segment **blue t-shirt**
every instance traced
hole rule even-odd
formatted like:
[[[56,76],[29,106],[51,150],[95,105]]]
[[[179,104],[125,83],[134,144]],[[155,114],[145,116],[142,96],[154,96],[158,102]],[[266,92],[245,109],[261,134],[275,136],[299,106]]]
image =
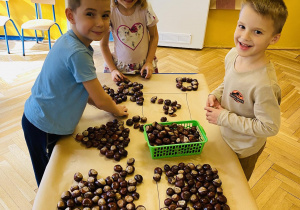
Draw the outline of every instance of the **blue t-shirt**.
[[[65,135],[73,133],[75,128],[79,121],[82,115],[88,100],[88,93],[81,82],[88,81],[97,78],[93,58],[93,49],[90,45],[88,49],[77,37],[72,30],[70,30],[58,39],[49,52],[44,62],[42,69],[35,82],[31,91],[32,93],[25,103],[24,113],[28,120],[34,125],[41,130],[48,133],[61,135]]]

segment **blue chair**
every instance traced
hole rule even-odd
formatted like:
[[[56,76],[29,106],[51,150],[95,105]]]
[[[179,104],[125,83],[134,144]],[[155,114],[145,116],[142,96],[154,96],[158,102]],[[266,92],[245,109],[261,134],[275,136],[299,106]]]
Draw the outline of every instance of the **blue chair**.
[[[37,42],[38,44],[37,30],[46,31],[48,31],[49,49],[50,50],[51,49],[51,45],[50,30],[53,25],[56,25],[58,28],[62,36],[62,32],[60,27],[57,22],[56,24],[55,10],[54,6],[55,4],[55,0],[31,0],[31,2],[35,4],[36,19],[34,20],[30,20],[21,25],[22,33],[22,40],[23,56],[25,56],[24,41],[24,30],[27,29],[35,30],[36,43]],[[39,14],[39,5],[41,5],[42,4],[47,4],[52,5],[53,19],[54,20],[44,19],[42,17],[42,11],[41,9]]]
[[[0,0],[1,1],[5,1],[6,5],[7,13],[8,16],[0,16],[0,26],[3,26],[4,28],[5,37],[7,48],[8,54],[10,54],[10,50],[9,47],[7,34],[6,25],[9,21],[11,21],[17,32],[21,40],[21,36],[14,22],[10,17],[10,14],[8,2],[10,0]]]

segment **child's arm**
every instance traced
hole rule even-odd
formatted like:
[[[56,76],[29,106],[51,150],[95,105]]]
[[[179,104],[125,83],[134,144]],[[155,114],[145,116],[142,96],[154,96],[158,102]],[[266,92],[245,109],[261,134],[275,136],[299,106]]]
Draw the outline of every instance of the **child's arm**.
[[[111,33],[107,32],[109,33],[105,34],[100,42],[100,48],[105,61],[107,65],[111,72],[111,76],[113,81],[121,81],[125,79],[123,78],[126,78],[121,72],[117,70],[117,68],[114,63],[112,54],[111,53],[109,46],[109,34]]]
[[[145,64],[143,66],[140,73],[141,73],[142,76],[145,70],[147,73],[145,78],[149,79],[151,76],[154,70],[153,67],[153,62],[157,47],[158,43],[159,35],[158,37],[157,25],[155,24],[154,26],[150,27],[148,27],[149,34],[150,38],[148,52]]]
[[[104,90],[101,85],[98,79],[97,78],[92,80],[88,81],[82,83],[89,94],[89,100],[88,102],[93,105],[99,109],[109,112],[117,116],[121,116],[128,115],[126,106],[121,105],[117,105],[112,99]]]
[[[280,125],[280,109],[279,105],[280,97],[280,92],[279,87],[275,87],[275,89],[279,89],[274,91],[269,87],[264,87],[259,90],[260,94],[255,97],[255,102],[253,106],[254,112],[255,117],[253,118],[242,116],[224,109],[219,113],[214,113],[215,114],[219,114],[217,120],[217,124],[221,126],[228,127],[237,132],[248,135],[260,137],[267,137],[276,135],[278,133]],[[214,112],[216,110],[211,110]]]

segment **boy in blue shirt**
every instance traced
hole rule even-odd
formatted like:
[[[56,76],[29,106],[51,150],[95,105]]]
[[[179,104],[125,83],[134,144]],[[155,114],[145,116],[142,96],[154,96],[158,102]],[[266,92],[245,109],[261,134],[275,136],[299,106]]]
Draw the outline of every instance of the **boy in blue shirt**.
[[[105,33],[109,32],[110,6],[110,0],[68,0],[68,7],[65,12],[67,18],[71,24],[71,29],[57,40],[45,60],[43,67],[32,88],[32,94],[25,103],[24,112],[22,123],[24,134],[31,158],[37,183],[39,185],[53,149],[60,136],[72,134],[82,115],[86,105],[88,103],[100,109],[111,113],[117,116],[128,115],[126,106],[121,105],[117,105],[103,89],[96,75],[96,71],[93,60],[93,48],[89,45],[93,41],[100,41]]]

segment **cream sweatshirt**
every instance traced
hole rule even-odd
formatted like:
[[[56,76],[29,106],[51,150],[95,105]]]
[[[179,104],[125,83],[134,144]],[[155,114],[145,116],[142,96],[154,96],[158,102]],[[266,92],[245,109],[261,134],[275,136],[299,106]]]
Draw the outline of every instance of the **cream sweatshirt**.
[[[219,115],[217,123],[220,127],[222,136],[225,141],[237,154],[239,158],[244,158],[257,153],[266,141],[267,137],[276,135],[278,133],[280,125],[280,114],[281,90],[278,84],[275,69],[272,63],[267,64],[265,67],[251,71],[245,72],[237,72],[233,66],[238,55],[236,49],[234,48],[227,53],[225,60],[225,75],[223,83],[210,94],[214,94],[224,109]]]

